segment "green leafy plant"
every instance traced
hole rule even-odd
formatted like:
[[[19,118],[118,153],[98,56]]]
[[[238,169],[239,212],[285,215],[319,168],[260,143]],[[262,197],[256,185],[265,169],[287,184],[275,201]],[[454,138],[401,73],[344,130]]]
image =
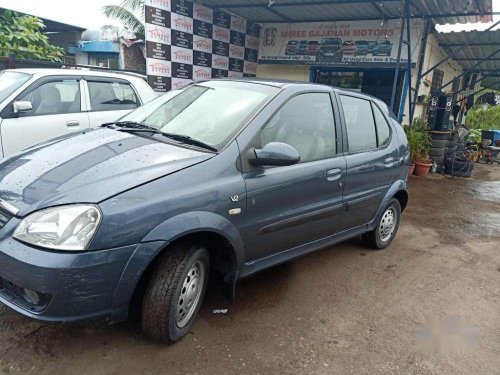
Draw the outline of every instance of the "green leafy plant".
[[[469,140],[477,144],[481,142],[482,138],[482,133],[480,129],[471,129],[468,134],[468,140]]]
[[[16,57],[54,61],[61,62],[64,55],[64,50],[59,47],[51,45],[47,36],[41,31],[46,27],[40,19],[36,17],[20,14],[6,9],[0,20],[0,56],[7,56],[12,53],[16,55]]]
[[[410,149],[410,155],[411,163],[414,163],[416,161],[423,161],[427,162],[429,160],[430,142],[430,138],[428,132],[428,126],[426,122],[420,118],[416,118],[413,122],[411,126],[405,126],[404,128],[408,141]]]
[[[466,122],[469,127],[474,129],[491,130],[500,130],[500,106],[489,106],[485,109],[480,105],[471,108],[467,113]]]
[[[122,22],[125,27],[127,27],[133,31],[139,39],[143,39],[145,34],[144,23],[143,24],[144,14],[144,0],[123,0],[120,5],[107,5],[102,8],[104,13],[107,17],[116,19]],[[137,14],[142,15],[138,18]]]

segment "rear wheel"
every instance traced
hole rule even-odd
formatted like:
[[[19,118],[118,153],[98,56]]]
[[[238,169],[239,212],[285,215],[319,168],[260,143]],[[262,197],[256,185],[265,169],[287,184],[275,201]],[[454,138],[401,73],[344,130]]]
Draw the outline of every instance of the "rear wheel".
[[[385,248],[391,243],[395,236],[399,227],[401,215],[401,205],[397,199],[393,198],[389,202],[380,219],[375,229],[367,233],[363,237],[368,245],[377,250],[380,250]]]
[[[188,243],[180,243],[166,250],[166,252],[159,260],[148,283],[143,301],[142,322],[143,331],[148,337],[161,342],[172,343],[180,339],[188,333],[194,322],[202,302],[205,292],[209,274],[209,255],[207,249],[199,245]]]

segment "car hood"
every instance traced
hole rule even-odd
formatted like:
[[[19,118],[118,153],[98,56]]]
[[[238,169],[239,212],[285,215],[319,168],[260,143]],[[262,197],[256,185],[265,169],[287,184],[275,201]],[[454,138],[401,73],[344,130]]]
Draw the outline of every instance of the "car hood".
[[[204,161],[210,158],[215,154],[197,151],[161,142],[157,140],[111,129],[102,128],[96,130],[73,134],[56,139],[34,147],[0,162],[0,199],[18,208],[20,217],[40,208],[69,203],[97,203],[129,189]]]

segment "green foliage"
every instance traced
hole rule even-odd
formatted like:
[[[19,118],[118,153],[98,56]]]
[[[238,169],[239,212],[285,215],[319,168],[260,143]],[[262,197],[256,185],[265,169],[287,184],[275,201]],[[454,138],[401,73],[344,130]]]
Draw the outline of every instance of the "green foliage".
[[[471,129],[468,134],[468,140],[469,140],[477,144],[478,143],[480,143],[482,138],[482,134],[480,129]]]
[[[411,126],[405,126],[404,128],[408,141],[410,149],[410,154],[411,162],[413,163],[418,160],[428,160],[428,156],[430,149],[430,137],[428,133],[428,127],[427,123],[423,120],[419,118],[415,118],[415,119]]]
[[[42,21],[36,17],[20,14],[6,9],[0,21],[0,56],[7,56],[11,53],[15,53],[16,57],[23,58],[37,59],[61,62],[64,55],[64,49],[51,45],[48,38],[42,31],[45,27]]]
[[[104,13],[107,17],[116,19],[122,22],[124,26],[130,29],[135,33],[137,37],[143,39],[145,34],[144,23],[143,24],[144,12],[144,0],[123,0],[121,5],[107,5],[102,8]],[[136,15],[140,10],[143,19],[139,19]]]
[[[467,112],[466,122],[469,127],[474,129],[491,130],[500,130],[500,106],[490,106],[485,110],[480,106],[474,106]]]

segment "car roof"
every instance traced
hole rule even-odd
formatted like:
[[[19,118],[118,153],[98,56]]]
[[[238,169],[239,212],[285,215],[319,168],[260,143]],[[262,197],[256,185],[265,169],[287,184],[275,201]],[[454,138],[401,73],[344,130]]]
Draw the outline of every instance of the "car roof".
[[[57,75],[69,75],[102,77],[121,78],[143,78],[140,74],[130,73],[122,73],[122,74],[113,72],[101,71],[82,69],[64,69],[42,68],[21,68],[19,69],[12,69],[6,70],[36,75],[44,76]]]
[[[374,96],[354,90],[345,89],[333,86],[311,82],[286,80],[270,79],[263,79],[251,77],[252,78],[228,78],[218,79],[216,80],[242,82],[266,85],[284,89],[301,86],[310,90],[314,90],[314,88],[329,88],[336,92],[337,94],[342,95],[342,94],[347,95],[356,96],[369,99],[375,102],[390,116],[397,120],[392,113],[387,104],[380,99]]]
[[[378,98],[359,92],[323,84],[311,82],[289,80],[279,79],[271,79],[250,77],[248,78],[232,78],[212,79],[219,81],[226,81],[243,82],[250,83],[259,84],[281,88],[285,88],[301,86],[308,86],[308,88],[314,89],[314,87],[323,88],[329,88],[339,93],[353,93],[357,94],[374,99],[375,100],[379,100]],[[206,81],[212,81],[211,79]]]

